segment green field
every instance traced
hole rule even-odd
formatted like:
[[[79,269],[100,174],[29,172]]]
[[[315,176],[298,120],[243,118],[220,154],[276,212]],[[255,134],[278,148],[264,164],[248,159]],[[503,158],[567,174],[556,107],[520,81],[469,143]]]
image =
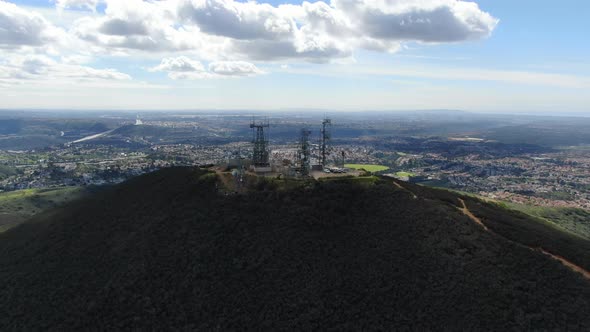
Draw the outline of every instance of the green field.
[[[410,172],[407,172],[401,171],[399,172],[395,172],[396,176],[401,177],[411,177],[415,176],[415,174]]]
[[[363,169],[369,172],[378,172],[385,171],[389,169],[389,167],[381,165],[361,164],[345,164],[345,168],[355,169],[358,170]]]
[[[4,193],[0,193],[0,233],[25,221],[34,215],[49,209],[66,203],[82,196],[88,189],[77,187],[63,187],[65,188],[43,189],[28,189],[9,192]]]
[[[379,179],[379,177],[375,176],[361,176],[357,177],[352,176],[348,177],[330,177],[320,178],[319,181],[322,182],[336,182],[353,184],[366,185],[374,185]]]
[[[590,240],[590,212],[581,209],[571,208],[564,208],[544,207],[510,203],[505,203],[506,206],[512,209],[520,211],[532,216],[556,225],[563,229],[576,234]]]

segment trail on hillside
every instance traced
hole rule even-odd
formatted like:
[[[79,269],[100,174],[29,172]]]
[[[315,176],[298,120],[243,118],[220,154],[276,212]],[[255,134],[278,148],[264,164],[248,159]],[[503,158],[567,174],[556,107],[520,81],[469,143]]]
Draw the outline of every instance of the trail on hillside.
[[[565,266],[571,270],[578,273],[582,274],[583,277],[590,280],[590,272],[561,256],[553,254],[540,247],[538,248],[531,247],[515,241],[509,239],[492,231],[482,222],[480,218],[476,217],[468,208],[464,200],[458,197],[458,199],[463,207],[458,207],[463,213],[473,221],[482,227],[486,231],[501,237],[513,243],[526,248],[530,250],[539,252],[553,259],[558,261]]]
[[[234,182],[232,180],[233,176],[232,178],[229,177],[227,173],[225,173],[218,169],[214,169],[215,172],[218,178],[227,191],[234,191],[236,190]]]
[[[537,250],[545,255],[546,255],[560,262],[565,266],[574,271],[582,274],[586,279],[590,280],[590,271],[586,270],[583,268],[575,264],[561,256],[555,255],[547,251],[542,248],[538,248]]]
[[[402,186],[398,183],[394,181],[393,180],[393,184],[398,188],[411,194],[413,199],[417,199],[418,198],[416,194],[413,193],[413,192]]]
[[[490,231],[484,223],[469,210],[464,200],[460,198],[458,198],[462,206],[463,207],[459,208],[461,211],[473,221],[481,226],[485,230],[489,232],[491,232]]]

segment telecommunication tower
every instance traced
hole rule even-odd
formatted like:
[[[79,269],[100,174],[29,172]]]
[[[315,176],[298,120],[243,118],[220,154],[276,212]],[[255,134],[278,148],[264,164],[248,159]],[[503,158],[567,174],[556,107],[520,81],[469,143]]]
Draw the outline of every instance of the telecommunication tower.
[[[309,138],[311,134],[310,130],[304,128],[301,131],[300,144],[298,154],[299,172],[301,176],[308,176],[310,168],[310,157],[311,153],[310,149]]]
[[[237,160],[237,169],[233,171],[236,172],[233,174],[236,182],[236,187],[239,191],[241,189],[245,181],[244,169],[243,164],[243,160],[241,152],[241,148],[240,150],[239,148],[236,154]]]
[[[250,126],[253,132],[253,143],[254,145],[252,162],[254,166],[261,167],[268,167],[269,165],[268,139],[267,134],[264,129],[269,127],[269,123],[257,123],[253,120]]]
[[[327,155],[329,154],[328,147],[329,140],[331,139],[331,119],[325,117],[322,122],[322,127],[320,131],[320,159],[321,157],[320,163],[322,167],[326,167]]]

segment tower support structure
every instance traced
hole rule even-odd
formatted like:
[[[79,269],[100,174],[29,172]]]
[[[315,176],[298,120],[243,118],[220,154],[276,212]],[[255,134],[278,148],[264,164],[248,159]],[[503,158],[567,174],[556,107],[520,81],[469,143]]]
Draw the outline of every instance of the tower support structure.
[[[254,121],[249,125],[253,132],[253,151],[252,164],[257,167],[269,167],[270,165],[269,161],[268,140],[268,132],[264,129],[269,127],[268,121],[267,123],[258,123]]]
[[[309,175],[310,168],[311,154],[309,139],[311,131],[305,128],[301,130],[300,142],[298,152],[298,171],[300,175],[305,177]]]
[[[320,132],[320,163],[323,167],[327,167],[327,157],[329,154],[329,149],[328,145],[331,138],[331,127],[332,123],[330,118],[325,117],[322,122],[322,126]]]

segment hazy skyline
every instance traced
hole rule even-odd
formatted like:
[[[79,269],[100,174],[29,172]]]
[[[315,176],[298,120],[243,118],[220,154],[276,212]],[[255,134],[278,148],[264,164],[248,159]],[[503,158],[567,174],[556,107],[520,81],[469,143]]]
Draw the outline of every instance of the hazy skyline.
[[[585,16],[590,7],[586,1],[549,2],[545,1],[366,0],[333,0],[325,2],[240,2],[229,0],[166,0],[162,1],[118,0],[56,0],[0,1],[0,108],[95,109],[288,109],[305,108],[339,110],[368,110],[453,109],[476,111],[547,113],[587,112],[590,101],[590,52],[586,35],[590,25]]]

